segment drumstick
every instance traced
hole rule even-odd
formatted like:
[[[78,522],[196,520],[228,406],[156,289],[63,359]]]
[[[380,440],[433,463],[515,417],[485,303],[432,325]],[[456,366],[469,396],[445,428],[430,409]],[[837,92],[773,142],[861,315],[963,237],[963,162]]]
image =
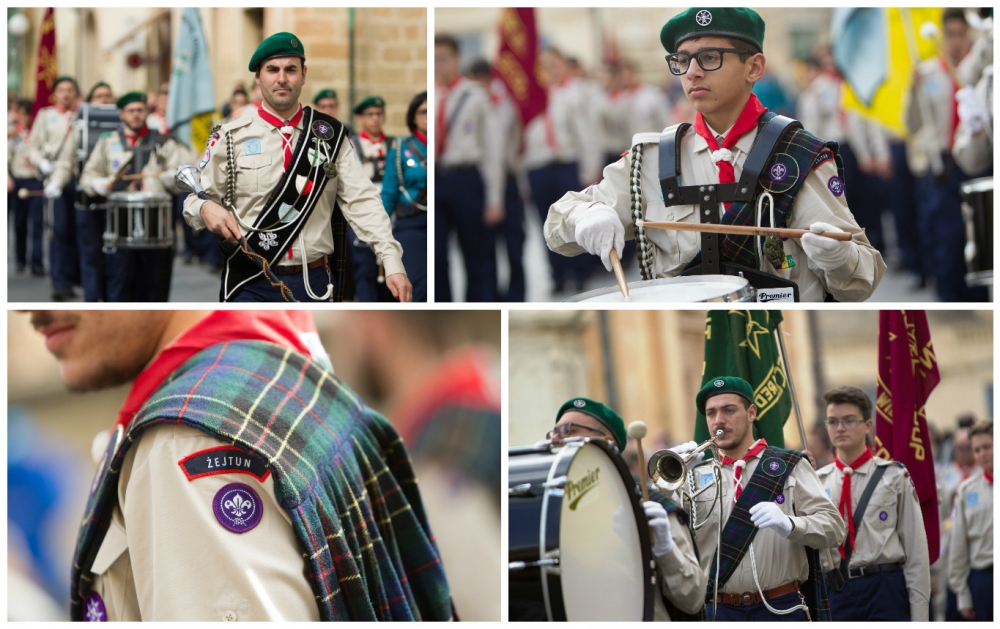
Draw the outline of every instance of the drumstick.
[[[698,223],[688,223],[664,221],[644,221],[642,226],[668,230],[706,232],[721,234],[751,236],[774,236],[784,238],[800,238],[807,233],[814,233],[809,230],[785,228],[776,228]],[[852,241],[852,234],[848,232],[822,232],[815,235],[822,236],[840,241]]]
[[[628,435],[635,439],[639,461],[640,481],[642,498],[644,503],[649,501],[647,485],[648,481],[647,477],[646,464],[643,452],[641,440],[647,433],[647,428],[644,422],[636,421],[629,424],[628,429]],[[652,528],[649,526],[650,542],[655,544]]]
[[[619,258],[614,248],[610,249],[610,261],[620,290],[623,295],[625,301],[630,301],[629,289],[625,278],[623,269]]]

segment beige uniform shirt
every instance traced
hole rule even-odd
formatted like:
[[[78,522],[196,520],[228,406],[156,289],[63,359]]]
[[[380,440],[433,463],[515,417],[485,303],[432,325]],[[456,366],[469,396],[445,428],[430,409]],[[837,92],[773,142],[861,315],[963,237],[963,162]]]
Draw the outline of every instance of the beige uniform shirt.
[[[948,584],[957,595],[959,609],[973,609],[973,602],[968,580],[971,569],[981,569],[993,566],[993,486],[986,480],[983,473],[971,477],[959,487],[952,522],[948,560]]]
[[[828,73],[821,73],[800,93],[797,103],[797,116],[804,129],[818,137],[839,142],[844,140],[846,136],[846,119],[842,114],[840,100],[842,80]]]
[[[158,147],[152,151],[141,173],[147,176],[140,180],[133,180],[128,189],[155,192],[168,192],[176,195],[179,191],[174,182],[174,173],[179,165],[192,164],[196,159],[195,152],[172,138],[168,138]],[[102,134],[84,167],[80,177],[80,185],[88,195],[95,196],[94,179],[114,177],[123,168],[131,163],[134,155],[122,141],[118,132]],[[55,173],[66,177],[65,161]]]
[[[439,84],[435,87],[435,116],[440,115],[436,112],[443,102],[445,107],[445,118],[448,128],[445,149],[441,155],[436,155],[435,160],[438,168],[477,167],[483,179],[485,190],[485,200],[488,207],[502,206],[503,190],[502,143],[497,141],[500,136],[500,128],[490,104],[489,95],[483,87],[473,81],[462,78],[450,89]],[[439,134],[443,131],[435,128],[434,133]]]
[[[798,283],[801,301],[824,301],[826,291],[839,301],[865,301],[872,293],[885,272],[885,264],[879,252],[870,245],[847,206],[846,195],[835,196],[827,185],[838,173],[831,159],[809,174],[794,203],[788,224],[789,228],[808,229],[813,222],[823,221],[853,234],[853,246],[846,264],[832,272],[823,271],[807,258],[797,238],[783,241],[784,253],[792,255],[796,265],[788,269],[776,270],[765,260],[761,269]],[[544,235],[549,249],[565,255],[577,255],[585,251],[575,241],[576,220],[594,205],[601,203],[614,209],[623,225],[626,239],[634,238],[631,214],[630,183],[631,154],[604,168],[604,180],[579,192],[569,192],[550,207],[544,226]],[[699,223],[695,205],[665,206],[661,198],[658,170],[658,133],[642,133],[634,138],[633,150],[642,150],[641,191],[646,220]],[[655,277],[676,277],[701,248],[699,233],[653,229],[647,229],[646,234],[654,250]],[[718,168],[711,160],[711,152],[705,140],[696,134],[692,126],[681,139],[681,172],[685,177],[684,185],[719,183]],[[757,133],[756,129],[740,138],[733,150],[735,157],[735,176],[738,180]],[[719,203],[720,217],[725,205]]]
[[[23,131],[8,139],[7,150],[8,168],[11,175],[18,179],[30,179],[36,177],[36,170],[34,165],[29,158],[29,135],[27,131]]]
[[[45,107],[39,110],[31,129],[28,145],[28,159],[35,167],[44,160],[55,161],[64,145],[70,141],[72,123],[75,117],[75,111],[69,111],[61,112],[54,107]],[[42,175],[38,171],[37,178],[42,179]]]
[[[982,172],[992,164],[993,156],[993,149],[991,138],[993,132],[992,115],[988,132],[982,130],[977,134],[973,134],[967,125],[960,122],[956,132],[955,140],[952,149],[952,155],[963,171],[970,175],[974,176]],[[982,78],[976,85],[975,90],[977,95],[988,111],[993,112],[993,84],[994,74],[992,65],[984,69]]]
[[[853,472],[851,483],[852,510],[856,510],[859,501],[867,486],[876,465],[887,468],[873,493],[864,513],[860,529],[856,530],[855,546],[850,563],[851,568],[891,563],[901,563],[909,597],[911,621],[928,621],[928,603],[930,592],[930,572],[927,539],[916,491],[907,473],[896,464],[876,457]],[[820,468],[818,475],[834,505],[839,505],[843,486],[844,473],[833,464]],[[825,571],[839,567],[842,558],[835,548],[831,553],[821,552],[820,556]]]
[[[788,538],[782,538],[773,528],[758,530],[752,543],[760,588],[766,591],[797,580],[801,583],[808,578],[809,568],[805,548],[825,549],[838,547],[844,539],[846,528],[834,505],[827,496],[811,464],[804,457],[794,468],[786,481],[779,506],[782,512],[790,517],[794,527]],[[707,522],[695,532],[702,568],[707,576],[715,559],[719,526],[719,507],[712,508],[719,488],[712,486],[696,497],[692,517],[696,525]],[[718,591],[725,593],[757,592],[749,548],[733,575]],[[727,521],[734,505],[734,471],[732,466],[722,466],[722,510],[723,522]],[[716,484],[710,466],[704,465],[694,468],[697,488]],[[746,486],[761,461],[759,454],[749,460],[740,481]]]
[[[319,620],[319,610],[305,573],[305,565],[288,515],[276,502],[272,475],[261,482],[253,476],[237,472],[199,477],[189,481],[178,463],[188,455],[225,444],[196,429],[179,425],[151,427],[131,448],[123,463],[111,525],[93,563],[94,589],[103,599],[109,620],[130,621],[240,621]],[[240,535],[221,526],[212,509],[216,493],[229,482],[248,485],[260,496],[263,514],[258,525]]]
[[[593,134],[599,123],[598,113],[588,100],[586,87],[580,80],[568,79],[561,84],[551,86],[548,91],[547,109],[535,117],[526,125],[524,139],[524,165],[529,170],[540,168],[553,164],[574,162],[578,164],[578,177],[583,185],[599,172],[603,161],[600,139]]]
[[[620,119],[617,138],[619,147],[615,152],[620,153],[630,148],[632,139],[636,134],[669,126],[670,117],[667,99],[664,93],[649,84],[641,84],[631,89],[625,90],[616,95],[616,114]]]
[[[358,142],[357,148],[365,159],[361,164],[363,170],[367,177],[371,180],[375,178],[377,173],[377,161],[380,159],[384,162],[390,148],[387,136],[383,134],[381,142],[372,142],[367,135],[361,135],[351,139]],[[381,181],[374,184],[380,192],[382,188]]]
[[[939,514],[942,521],[949,520],[953,511],[955,497],[959,486],[966,480],[977,474],[982,475],[982,470],[975,462],[966,473],[953,461],[942,468],[938,474],[939,496]]]
[[[362,168],[349,141],[345,138],[336,157],[337,177],[327,183],[322,196],[315,206],[299,237],[291,244],[291,260],[286,256],[281,264],[296,265],[311,262],[333,252],[334,246],[331,221],[334,203],[338,202],[343,215],[361,240],[372,245],[387,274],[405,273],[402,261],[402,249],[391,233],[391,222],[382,205],[380,194]],[[220,203],[227,191],[227,133],[231,134],[236,172],[236,192],[234,205],[238,216],[245,224],[252,225],[284,173],[283,138],[278,128],[261,119],[255,108],[248,114],[222,127],[219,132],[220,138],[206,150],[209,159],[201,170],[201,184],[210,199]],[[204,201],[190,194],[184,202],[184,219],[196,231],[206,227],[199,213]],[[307,119],[304,114],[292,134],[293,148],[304,131]]]
[[[680,523],[675,512],[669,514],[670,531],[675,546],[664,556],[656,558],[657,566],[657,580],[660,591],[655,597],[654,610],[654,621],[671,620],[662,600],[660,593],[666,596],[671,603],[685,613],[694,614],[704,607],[705,592],[708,575],[701,567],[695,554],[694,547],[688,528]]]
[[[74,131],[66,141],[55,159],[55,169],[48,182],[53,183],[62,188],[66,186],[71,180],[79,176],[78,167],[77,153],[79,142],[79,134]]]
[[[931,153],[939,153],[950,148],[953,129],[952,128],[955,104],[952,78],[944,68],[940,59],[935,57],[927,60],[919,64],[916,71],[920,78],[920,82],[914,85],[906,112],[906,124],[912,135],[909,142],[907,156],[909,165],[915,176],[923,176],[933,165]]]

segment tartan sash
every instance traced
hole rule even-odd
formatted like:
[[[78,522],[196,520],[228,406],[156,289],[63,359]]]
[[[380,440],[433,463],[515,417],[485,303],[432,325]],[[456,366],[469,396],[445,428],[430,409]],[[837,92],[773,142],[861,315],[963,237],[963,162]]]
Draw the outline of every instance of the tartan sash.
[[[95,477],[77,541],[72,575],[71,616],[74,621],[83,619],[83,602],[92,585],[92,564],[107,530],[117,495],[118,474],[127,451],[147,428],[162,424],[188,425],[267,460],[277,500],[289,515],[303,556],[304,572],[313,590],[322,620],[455,620],[455,616],[443,568],[424,511],[407,450],[393,427],[380,415],[363,404],[345,384],[308,357],[292,349],[261,341],[244,341],[210,346],[183,365],[152,395],[125,430],[118,428]]]
[[[761,225],[767,227],[786,227],[797,195],[811,172],[822,163],[830,159],[835,159],[840,179],[845,178],[838,142],[823,140],[798,127],[784,135],[775,147],[758,179],[757,188],[751,202],[735,200],[722,215],[720,223],[726,225],[755,226],[758,199],[763,192],[770,192],[774,201],[775,225],[771,225],[769,208],[762,211]],[[721,235],[720,248],[722,256],[722,264],[735,263],[754,269],[758,268],[756,245],[752,236]],[[765,124],[777,115],[772,112],[767,112],[761,116],[758,126],[758,137]],[[700,250],[685,266],[685,271],[701,264]]]

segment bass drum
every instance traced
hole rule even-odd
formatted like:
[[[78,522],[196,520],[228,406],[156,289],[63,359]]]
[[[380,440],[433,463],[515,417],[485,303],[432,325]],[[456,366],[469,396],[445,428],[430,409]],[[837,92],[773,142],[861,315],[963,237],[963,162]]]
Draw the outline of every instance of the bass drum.
[[[962,211],[966,226],[967,241],[964,253],[967,265],[966,282],[972,286],[992,286],[994,266],[993,257],[993,177],[985,177],[964,182],[960,188],[962,199]]]
[[[509,450],[509,620],[516,621],[648,621],[653,619],[655,588],[654,566],[648,530],[636,485],[617,449],[603,439],[571,439],[559,448],[548,442]]]

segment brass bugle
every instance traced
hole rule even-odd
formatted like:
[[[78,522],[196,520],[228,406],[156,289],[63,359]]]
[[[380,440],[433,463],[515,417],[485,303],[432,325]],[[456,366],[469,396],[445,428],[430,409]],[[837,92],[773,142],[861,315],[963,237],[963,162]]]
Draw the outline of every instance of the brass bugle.
[[[696,449],[683,456],[669,449],[657,451],[651,457],[647,465],[650,480],[658,487],[666,491],[675,491],[681,488],[684,484],[687,472],[687,464],[699,453],[715,445],[715,441],[724,434],[721,429],[716,431],[715,436],[699,445]]]

